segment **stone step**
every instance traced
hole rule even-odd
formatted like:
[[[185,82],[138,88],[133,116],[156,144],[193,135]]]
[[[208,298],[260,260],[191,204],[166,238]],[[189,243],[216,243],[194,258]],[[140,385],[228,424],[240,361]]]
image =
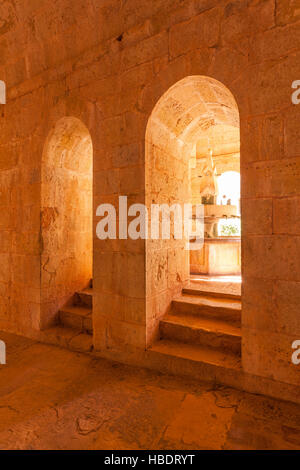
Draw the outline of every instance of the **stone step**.
[[[92,352],[93,348],[93,338],[90,334],[84,333],[77,329],[71,328],[64,326],[57,325],[48,329],[43,332],[43,339],[46,343],[55,345],[64,348],[79,352],[86,353]]]
[[[202,380],[226,385],[239,388],[242,378],[242,369],[240,357],[234,354],[227,353],[207,347],[168,340],[159,340],[148,350],[149,360],[152,367],[162,372],[188,377],[198,380]]]
[[[160,324],[160,333],[162,339],[172,340],[189,344],[194,344],[204,346],[231,353],[241,355],[241,329],[221,320],[195,316],[196,315],[173,315],[169,314],[164,317]]]
[[[194,289],[199,289],[205,291],[215,292],[220,293],[227,293],[232,294],[241,295],[241,281],[237,281],[235,282],[231,280],[225,280],[214,278],[207,278],[206,280],[203,278],[191,275],[190,280],[187,286]]]
[[[241,320],[241,302],[237,300],[223,298],[221,299],[205,295],[188,295],[184,294],[172,300],[171,309],[171,313],[176,315],[179,314],[195,315],[203,317],[214,318],[218,318],[236,326],[240,326]]]
[[[187,287],[183,288],[182,293],[188,295],[197,296],[206,296],[213,297],[221,299],[228,299],[237,300],[241,301],[241,294],[240,294],[221,292],[210,290],[204,290],[195,286],[196,287]]]
[[[93,331],[92,313],[92,309],[88,307],[80,306],[69,306],[61,309],[58,316],[60,325],[63,326],[75,329],[84,333],[88,333],[88,334],[92,335]]]
[[[91,288],[87,288],[83,290],[76,292],[74,300],[74,304],[77,306],[84,306],[90,308],[92,308],[93,304],[93,289]]]

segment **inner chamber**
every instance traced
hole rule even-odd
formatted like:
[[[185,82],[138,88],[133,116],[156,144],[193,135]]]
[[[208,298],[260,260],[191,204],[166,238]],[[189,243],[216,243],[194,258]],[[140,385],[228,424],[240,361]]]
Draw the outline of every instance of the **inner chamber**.
[[[198,277],[205,279],[214,277],[218,280],[240,281],[241,269],[241,222],[240,199],[240,130],[237,126],[217,124],[211,126],[200,136],[194,148],[191,163],[191,188],[193,204],[203,204],[204,214],[204,243],[202,248],[190,251],[190,271],[192,278]]]

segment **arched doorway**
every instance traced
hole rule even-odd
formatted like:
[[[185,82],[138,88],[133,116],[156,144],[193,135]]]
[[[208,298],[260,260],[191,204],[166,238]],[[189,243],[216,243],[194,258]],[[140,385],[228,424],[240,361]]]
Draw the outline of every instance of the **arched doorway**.
[[[204,197],[208,199],[209,204],[217,205],[218,194],[211,183],[206,181],[203,188],[198,187],[198,194],[194,192],[193,170],[198,167],[203,178],[207,167],[210,175],[218,176],[218,165],[221,173],[227,170],[239,170],[239,111],[233,95],[223,84],[214,79],[203,76],[190,76],[178,82],[167,91],[158,102],[149,119],[146,134],[146,204],[150,213],[151,204],[169,204],[204,203]],[[189,241],[186,237],[179,241],[172,235],[169,240],[147,240],[146,245],[146,285],[147,307],[147,345],[151,344],[159,335],[159,322],[170,309],[172,301],[190,280],[190,254],[186,247]],[[232,165],[223,157],[232,153]],[[216,149],[221,150],[221,155]]]
[[[92,222],[93,150],[91,137],[87,128],[79,119],[72,117],[65,117],[58,121],[48,136],[44,149],[42,161],[41,217],[41,329],[46,328],[57,322],[58,313],[61,307],[72,303],[75,292],[80,291],[88,286],[92,277]]]

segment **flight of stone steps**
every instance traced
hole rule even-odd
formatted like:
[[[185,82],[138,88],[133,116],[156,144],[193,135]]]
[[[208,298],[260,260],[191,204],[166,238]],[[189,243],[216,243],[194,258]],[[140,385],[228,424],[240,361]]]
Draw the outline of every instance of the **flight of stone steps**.
[[[57,344],[63,347],[82,352],[91,352],[93,348],[93,325],[92,316],[93,294],[93,285],[91,280],[88,287],[81,291],[75,293],[72,305],[61,308],[58,314],[58,318],[57,325],[47,330],[47,340],[53,344]]]
[[[181,295],[173,300],[168,314],[164,316],[160,323],[160,337],[146,353],[149,366],[163,372],[186,376],[239,388],[243,377],[241,363],[241,302],[240,287],[232,286],[228,292],[228,285],[190,282],[189,286],[184,288]],[[93,332],[92,315],[93,287],[91,281],[89,287],[74,294],[73,305],[62,308],[59,312],[57,325],[45,331],[45,342],[81,352],[91,352],[93,348]]]
[[[74,297],[74,301],[72,306],[66,306],[60,310],[58,316],[59,320],[59,324],[66,327],[75,329],[78,331],[91,335],[93,334],[92,312],[93,290],[90,286],[82,291],[80,291],[75,293]]]
[[[165,361],[167,371],[182,375],[186,375],[223,383],[226,375],[228,385],[234,385],[239,378],[241,371],[241,295],[237,293],[219,292],[214,289],[204,289],[195,283],[191,283],[189,287],[183,289],[181,295],[173,300],[170,310],[160,322],[160,339],[151,348],[151,354],[157,355],[157,361]]]

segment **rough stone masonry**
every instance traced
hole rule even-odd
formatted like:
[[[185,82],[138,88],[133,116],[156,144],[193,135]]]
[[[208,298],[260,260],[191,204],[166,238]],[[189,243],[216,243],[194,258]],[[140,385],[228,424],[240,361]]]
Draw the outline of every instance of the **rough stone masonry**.
[[[76,349],[83,339],[86,351],[115,360],[181,374],[196,375],[247,390],[271,395],[299,402],[300,367],[292,363],[292,343],[300,338],[300,263],[300,160],[299,107],[291,101],[292,83],[300,79],[300,6],[297,0],[76,0],[15,1],[3,0],[0,6],[0,77],[7,86],[7,103],[0,109],[0,329]],[[98,240],[95,232],[96,216],[92,208],[102,203],[116,204],[120,195],[127,195],[130,203],[183,202],[188,195],[189,167],[188,159],[200,134],[213,125],[239,126],[242,217],[242,271],[241,360],[228,368],[209,362],[206,356],[200,360],[193,354],[176,349],[176,353],[155,354],[151,348],[159,338],[160,322],[189,278],[189,260],[182,245],[176,239],[160,244],[145,240]],[[93,276],[92,340],[58,329],[58,312],[70,303],[74,294],[87,286]],[[206,365],[195,373],[198,361]]]

